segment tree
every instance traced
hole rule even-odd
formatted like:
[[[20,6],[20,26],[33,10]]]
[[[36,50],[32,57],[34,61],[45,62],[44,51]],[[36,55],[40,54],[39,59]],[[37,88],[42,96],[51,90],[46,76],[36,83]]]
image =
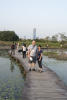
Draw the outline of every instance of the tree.
[[[61,41],[67,41],[67,35],[66,37],[64,33],[60,33],[60,37]]]
[[[56,42],[57,40],[58,42],[58,35],[53,35],[52,37],[52,41]]]
[[[14,31],[0,31],[0,40],[3,41],[15,41],[19,40],[19,38]]]
[[[45,38],[46,41],[49,41],[50,39],[49,35],[48,37],[47,35]]]

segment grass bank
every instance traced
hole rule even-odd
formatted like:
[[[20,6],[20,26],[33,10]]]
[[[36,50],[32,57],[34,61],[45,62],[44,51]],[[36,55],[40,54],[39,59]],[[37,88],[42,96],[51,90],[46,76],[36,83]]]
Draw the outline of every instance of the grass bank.
[[[67,54],[63,53],[59,54],[56,52],[43,52],[43,55],[48,56],[50,58],[54,58],[58,60],[67,60]]]
[[[55,41],[57,42],[49,41],[48,42],[45,40],[36,40],[36,44],[39,45],[41,45],[42,48],[46,48],[50,49],[48,48],[52,49],[57,49],[62,48],[66,49],[67,47],[67,42],[65,42],[62,46],[61,48],[61,42]],[[22,43],[25,43],[27,47],[28,46],[32,43],[32,40],[28,40],[30,39],[26,40],[14,41],[16,44],[18,41],[21,47]],[[12,41],[0,41],[0,46],[12,46],[10,45],[14,42]],[[48,43],[48,47],[47,46]]]
[[[0,46],[9,46],[13,43],[11,41],[0,41]]]

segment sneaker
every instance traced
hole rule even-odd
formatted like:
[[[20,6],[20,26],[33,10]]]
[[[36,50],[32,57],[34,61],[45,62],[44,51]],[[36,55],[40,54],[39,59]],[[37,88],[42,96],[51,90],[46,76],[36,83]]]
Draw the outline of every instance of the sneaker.
[[[31,68],[28,70],[31,71]]]
[[[42,71],[43,70],[38,71],[41,73]]]
[[[36,69],[32,69],[32,71],[36,71]]]

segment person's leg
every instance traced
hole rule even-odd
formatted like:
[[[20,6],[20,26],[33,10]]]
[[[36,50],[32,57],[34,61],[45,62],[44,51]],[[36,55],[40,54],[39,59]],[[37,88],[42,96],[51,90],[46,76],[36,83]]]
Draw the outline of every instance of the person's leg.
[[[38,69],[40,72],[40,61],[38,59],[38,63],[39,69]]]
[[[24,59],[25,57],[25,50],[24,52]]]
[[[26,51],[24,51],[24,58],[26,58]]]
[[[15,55],[15,49],[12,49],[12,54]]]
[[[24,57],[24,50],[23,52],[23,59]]]
[[[32,62],[30,61],[30,57],[29,60],[29,71],[33,70],[32,69]]]
[[[38,60],[39,70],[41,73],[42,71],[42,60],[40,60],[39,62]]]
[[[14,50],[14,56],[15,54],[15,48]]]
[[[12,48],[11,50],[11,56],[12,54]]]
[[[26,57],[26,50],[25,52],[25,59]]]
[[[35,63],[36,65],[36,57],[33,57],[32,66],[32,70],[36,70]]]
[[[32,67],[34,68],[35,67],[35,63],[33,61],[32,63]]]

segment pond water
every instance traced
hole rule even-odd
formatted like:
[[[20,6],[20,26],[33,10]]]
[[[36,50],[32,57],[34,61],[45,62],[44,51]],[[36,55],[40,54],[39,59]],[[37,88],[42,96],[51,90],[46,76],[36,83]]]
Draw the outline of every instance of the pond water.
[[[25,77],[24,73],[23,68],[19,67],[17,63],[16,65],[16,62],[11,59],[8,55],[6,51],[2,51],[1,49],[0,54],[0,100],[22,100],[22,95],[24,84]]]
[[[24,85],[25,77],[24,72],[22,67],[18,66],[18,64],[9,57],[6,50],[5,51],[1,50],[0,51],[0,100],[22,100],[22,94]],[[43,64],[44,64],[49,68],[53,70],[53,71],[57,73],[57,75],[60,77],[61,81],[62,79],[67,86],[67,61],[62,61],[56,60],[52,58],[49,58],[45,56],[43,58]]]
[[[47,67],[54,71],[55,73],[56,71],[56,73],[65,84],[66,86],[67,84],[67,61],[62,61],[51,58],[49,58],[45,56],[43,58],[43,64]]]

